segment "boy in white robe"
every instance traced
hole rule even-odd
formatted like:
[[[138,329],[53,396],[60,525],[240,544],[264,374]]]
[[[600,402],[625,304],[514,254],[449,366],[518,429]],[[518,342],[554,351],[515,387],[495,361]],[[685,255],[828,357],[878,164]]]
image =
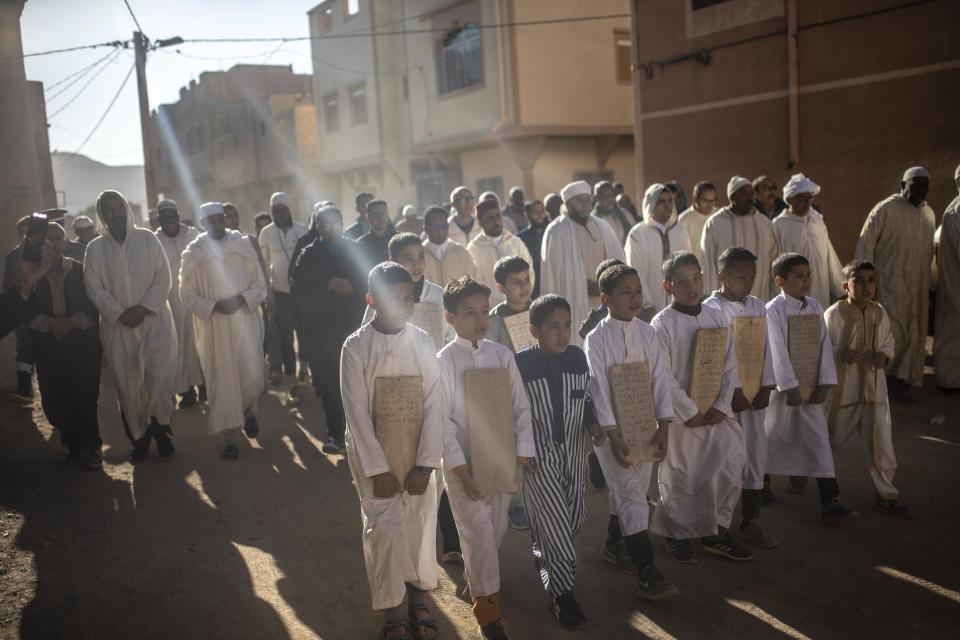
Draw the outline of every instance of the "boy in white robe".
[[[161,243],[151,231],[135,226],[130,205],[121,193],[107,190],[97,197],[97,211],[106,232],[90,242],[85,253],[84,282],[88,297],[101,314],[100,328],[105,360],[112,370],[125,430],[133,445],[132,460],[136,462],[147,458],[152,438],[156,441],[158,456],[169,457],[175,453],[170,424],[175,405],[174,401],[177,360],[177,335],[168,299],[172,276]]]
[[[535,454],[529,402],[512,350],[484,339],[489,323],[489,288],[466,276],[447,284],[444,291],[444,302],[447,318],[457,331],[457,338],[438,353],[445,392],[449,401],[444,422],[443,469],[450,503],[460,536],[466,577],[473,601],[473,611],[479,625],[481,638],[507,638],[501,620],[499,546],[506,529],[510,493],[483,495],[471,473],[470,432],[467,415],[465,371],[480,368],[506,369],[510,380],[514,431],[516,436],[516,463],[525,467],[532,464]]]
[[[623,264],[608,267],[599,278],[602,302],[610,312],[586,338],[586,353],[591,375],[590,389],[597,420],[608,438],[594,439],[594,450],[604,474],[609,492],[611,513],[607,541],[608,553],[617,554],[611,547],[622,541],[639,576],[639,595],[645,599],[656,600],[676,595],[678,589],[668,581],[655,565],[652,545],[648,534],[650,511],[647,496],[653,470],[653,462],[633,464],[629,461],[630,449],[624,440],[615,416],[609,372],[616,365],[647,362],[657,429],[654,442],[659,448],[655,458],[659,462],[668,452],[668,435],[674,414],[669,381],[669,365],[654,329],[636,317],[643,307],[643,294],[641,281],[635,269]]]
[[[731,406],[734,391],[740,384],[732,336],[728,333],[722,362],[713,365],[723,369],[719,392],[711,407],[703,413],[688,393],[694,371],[693,356],[698,330],[727,327],[725,316],[713,308],[702,305],[703,277],[697,258],[691,252],[675,252],[663,263],[663,289],[673,297],[673,303],[654,317],[651,324],[656,331],[669,366],[674,412],[679,421],[670,431],[666,456],[659,466],[659,499],[651,524],[651,531],[665,537],[666,548],[675,561],[686,564],[697,563],[691,540],[700,538],[704,551],[736,561],[753,560],[753,552],[741,545],[728,529],[741,491],[743,470],[746,458],[743,434]]]
[[[213,202],[200,206],[199,221],[206,231],[189,245],[183,255],[180,273],[180,298],[184,307],[192,316],[201,363],[208,385],[208,433],[224,433],[223,459],[234,462],[240,454],[237,439],[240,427],[250,439],[259,436],[259,426],[256,419],[257,401],[265,386],[262,347],[264,328],[260,307],[267,295],[267,286],[255,249],[242,233],[226,229],[226,218],[222,204]]]
[[[414,311],[412,276],[400,265],[388,261],[371,269],[366,303],[375,309],[374,319],[347,338],[342,349],[340,385],[346,417],[346,443],[348,463],[360,499],[364,559],[374,610],[381,611],[385,619],[380,638],[403,637],[436,638],[437,624],[424,604],[425,592],[437,586],[435,549],[437,486],[434,470],[441,465],[444,401],[434,343],[426,333],[407,323]],[[416,448],[415,465],[403,479],[395,476],[377,433],[378,425],[374,423],[376,379],[396,376],[418,376],[422,379],[423,417]]]
[[[744,395],[743,382],[735,389],[731,405],[744,434],[746,453],[741,496],[742,518],[738,534],[741,539],[764,548],[775,548],[780,543],[761,526],[759,519],[765,480],[767,446],[764,419],[771,392],[775,387],[771,352],[767,344],[765,302],[749,294],[756,277],[756,257],[743,247],[733,247],[723,252],[718,259],[718,272],[721,288],[704,301],[704,305],[722,312],[733,339],[737,318],[761,318],[764,323],[760,336],[761,362],[760,386],[753,398]],[[743,373],[743,363],[738,362],[739,370]]]
[[[911,517],[910,507],[898,501],[898,492],[893,482],[897,464],[892,438],[892,427],[884,368],[895,352],[895,343],[889,317],[882,305],[876,302],[877,274],[873,265],[865,261],[853,261],[843,268],[843,288],[849,296],[833,305],[823,315],[835,354],[838,383],[832,399],[828,421],[831,444],[835,453],[855,435],[859,437],[866,457],[868,470],[876,488],[875,509],[897,518],[906,519]]]
[[[798,254],[789,253],[780,255],[774,262],[775,282],[782,292],[767,304],[767,333],[774,364],[774,372],[777,388],[773,393],[765,418],[768,446],[767,472],[772,475],[786,475],[791,477],[792,490],[796,493],[804,493],[807,477],[816,477],[820,498],[822,519],[826,522],[835,522],[858,514],[841,503],[829,438],[824,404],[830,390],[837,382],[831,341],[822,318],[823,310],[815,299],[808,296],[811,285],[810,265],[806,258]],[[797,315],[813,315],[820,318],[820,338],[818,344],[807,345],[807,349],[820,349],[819,369],[815,390],[806,402],[801,396],[800,383],[791,360],[789,346],[789,317]]]
[[[442,289],[449,281],[465,275],[476,276],[476,266],[467,248],[449,238],[450,228],[447,211],[440,207],[429,207],[424,214],[424,234],[426,238],[422,243],[426,252],[424,274],[428,281],[438,284]]]

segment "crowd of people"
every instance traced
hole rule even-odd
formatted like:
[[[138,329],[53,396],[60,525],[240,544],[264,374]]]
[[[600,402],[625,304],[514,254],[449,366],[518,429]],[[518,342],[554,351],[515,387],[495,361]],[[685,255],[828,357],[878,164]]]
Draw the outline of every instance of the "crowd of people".
[[[605,557],[621,571],[637,575],[639,596],[655,601],[678,593],[656,562],[650,532],[663,538],[666,558],[693,565],[704,552],[743,563],[780,542],[761,522],[761,506],[777,502],[770,476],[786,476],[797,494],[814,478],[825,523],[857,516],[841,499],[834,453],[849,440],[859,440],[876,492],[874,508],[897,519],[913,515],[898,495],[889,401],[911,402],[910,388],[922,384],[931,290],[936,283],[935,384],[945,394],[960,390],[960,196],[949,205],[938,230],[926,199],[931,175],[920,166],[905,171],[898,191],[875,206],[864,221],[853,261],[841,263],[817,203],[821,187],[803,174],[794,174],[781,190],[767,177],[731,177],[723,192],[708,181],[695,184],[690,204],[680,183],[650,184],[637,208],[619,183],[574,181],[539,201],[514,186],[504,207],[496,194],[456,187],[447,202],[419,212],[410,204],[392,221],[387,201],[358,192],[351,226],[335,202],[317,202],[306,224],[296,220],[286,193],[273,193],[253,236],[241,232],[239,212],[231,203],[208,202],[194,212],[200,228],[187,223],[173,199],[158,203],[155,230],[139,227],[123,194],[104,190],[96,200],[97,222],[78,215],[68,239],[63,209],[34,214],[17,224],[22,243],[7,256],[0,310],[2,332],[17,331],[18,392],[31,396],[35,371],[43,410],[66,448],[65,466],[96,469],[102,465],[97,417],[102,374],[111,377],[134,462],[174,455],[174,412],[204,402],[209,406],[209,433],[223,438],[222,459],[237,461],[242,438],[258,438],[257,402],[270,385],[285,392],[285,403],[295,404],[308,379],[324,405],[327,455],[346,455],[359,498],[364,559],[374,610],[383,615],[380,638],[436,638],[439,630],[425,597],[437,584],[437,528],[444,562],[463,562],[481,638],[504,638],[498,548],[509,523],[531,530],[533,559],[558,622],[572,629],[587,621],[574,595],[577,566],[574,537],[585,521],[584,492],[587,480],[610,493]]]

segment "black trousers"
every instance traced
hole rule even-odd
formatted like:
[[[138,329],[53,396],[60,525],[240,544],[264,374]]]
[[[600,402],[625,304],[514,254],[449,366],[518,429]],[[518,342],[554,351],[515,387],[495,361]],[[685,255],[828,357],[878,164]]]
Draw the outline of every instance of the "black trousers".
[[[287,375],[295,375],[297,370],[297,360],[294,348],[294,337],[298,322],[299,312],[290,294],[273,291],[274,301],[274,307],[270,320],[273,325],[272,340],[268,353],[270,373],[283,373]]]
[[[345,419],[339,381],[341,348],[346,336],[340,336],[339,332],[323,333],[319,330],[314,332],[310,341],[310,353],[309,364],[313,377],[313,385],[324,406],[328,436],[343,442],[345,432]]]
[[[97,410],[100,390],[101,358],[99,349],[74,349],[68,344],[62,348],[41,348],[35,350],[37,375],[42,407],[48,420],[59,432],[62,443],[71,452],[99,449],[101,445]]]
[[[16,356],[17,370],[20,371],[28,372],[32,375],[35,363],[35,360],[32,347],[32,331],[26,326],[21,326],[15,330],[16,342]]]
[[[438,523],[442,537],[442,549],[444,553],[451,552],[460,552],[461,549],[459,536],[455,521],[446,491],[444,490],[441,496],[438,509]]]

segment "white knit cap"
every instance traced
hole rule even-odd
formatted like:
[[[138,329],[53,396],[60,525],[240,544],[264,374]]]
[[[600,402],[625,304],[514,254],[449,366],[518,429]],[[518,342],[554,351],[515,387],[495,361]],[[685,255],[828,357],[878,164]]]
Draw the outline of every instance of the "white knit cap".
[[[213,215],[220,214],[225,214],[224,209],[222,204],[218,202],[208,202],[201,205],[199,209],[199,219],[202,220]]]
[[[741,176],[735,175],[729,180],[727,187],[727,197],[730,198],[736,191],[745,186],[752,186],[751,181]]]
[[[929,173],[923,166],[915,166],[906,170],[901,181],[906,182],[913,178],[922,177],[926,177],[929,181],[930,177]]]
[[[574,197],[581,195],[592,195],[592,190],[589,184],[583,180],[572,182],[563,187],[560,194],[564,202],[568,202]]]
[[[791,176],[787,183],[783,186],[783,196],[786,201],[795,195],[808,193],[814,196],[818,195],[821,189],[818,185],[801,173],[798,173]]]
[[[288,196],[283,192],[277,192],[272,194],[270,198],[270,209],[277,205],[281,205],[285,206],[289,209],[290,208]]]

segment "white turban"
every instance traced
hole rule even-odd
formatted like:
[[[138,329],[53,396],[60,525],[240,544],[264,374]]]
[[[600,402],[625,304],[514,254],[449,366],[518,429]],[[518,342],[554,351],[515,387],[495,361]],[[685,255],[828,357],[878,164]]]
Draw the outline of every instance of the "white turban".
[[[751,181],[741,176],[735,175],[730,180],[728,183],[726,192],[729,199],[736,191],[745,186],[752,186]]]
[[[563,187],[560,194],[564,202],[568,202],[574,197],[581,195],[592,195],[592,190],[589,184],[583,180],[572,182]]]
[[[277,205],[281,205],[285,206],[289,209],[290,208],[288,196],[283,192],[277,192],[272,194],[270,198],[270,209]]]
[[[408,204],[403,207],[403,214],[402,212],[403,217],[415,217],[417,212],[415,205]]]
[[[791,176],[787,183],[783,186],[783,196],[786,201],[798,194],[808,193],[814,196],[818,195],[821,189],[818,185],[801,173],[798,173]]]
[[[79,215],[74,218],[72,226],[75,231],[88,228],[93,228],[95,224],[92,219],[85,215]]]
[[[225,212],[222,204],[218,202],[208,202],[201,205],[199,209],[199,219],[202,220],[213,215],[220,214],[224,214]]]
[[[924,167],[920,166],[915,166],[906,170],[901,181],[906,182],[913,178],[924,177],[930,180],[930,175]]]
[[[651,215],[663,191],[666,190],[666,185],[659,183],[654,183],[648,187],[644,193],[642,204],[642,211],[644,219],[645,220]]]

